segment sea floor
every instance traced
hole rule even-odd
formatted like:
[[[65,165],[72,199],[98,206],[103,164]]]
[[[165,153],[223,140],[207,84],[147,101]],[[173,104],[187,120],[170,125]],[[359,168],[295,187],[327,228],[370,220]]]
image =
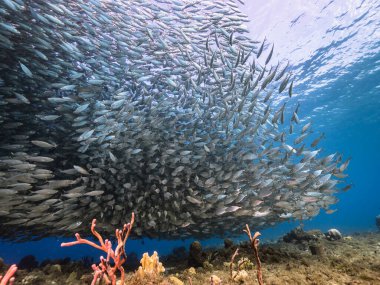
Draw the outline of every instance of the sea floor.
[[[329,240],[319,231],[311,231],[307,232],[294,232],[285,237],[288,242],[282,240],[275,243],[259,245],[259,248],[264,284],[319,284],[323,285],[362,284],[380,284],[380,232],[354,234],[338,240]],[[171,285],[190,284],[194,285],[219,284],[257,284],[255,260],[249,242],[234,244],[227,240],[224,248],[207,249],[201,253],[200,258],[203,263],[201,267],[190,267],[188,257],[177,251],[171,255],[160,259],[167,270],[159,276],[141,279],[132,271],[126,274],[126,284],[150,284]],[[51,284],[91,284],[92,278],[92,273],[89,265],[76,262],[61,261],[57,263],[46,263],[30,270],[18,270],[15,276],[16,280],[15,284]],[[235,264],[244,259],[241,258],[249,258],[243,264],[236,280],[231,280],[230,264],[231,258],[237,247],[239,247],[239,253],[235,258]],[[1,269],[0,263],[0,272],[4,272],[5,268]],[[213,283],[209,280],[213,276]]]

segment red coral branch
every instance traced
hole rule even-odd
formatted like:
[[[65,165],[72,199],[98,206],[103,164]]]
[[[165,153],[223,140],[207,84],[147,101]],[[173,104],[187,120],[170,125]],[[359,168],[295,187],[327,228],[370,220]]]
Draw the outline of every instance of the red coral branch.
[[[233,266],[235,258],[238,254],[239,248],[237,248],[233,255],[232,255],[230,263],[230,275],[232,281],[234,279],[233,274]]]
[[[13,276],[17,270],[18,269],[16,265],[14,263],[8,270],[3,278],[3,276],[0,276],[0,285],[9,285],[13,285],[15,280],[15,276],[14,278]],[[9,284],[8,283],[9,280]]]
[[[254,236],[252,237],[250,230],[248,225],[246,223],[246,229],[242,231],[246,232],[250,240],[251,246],[253,249],[257,265],[257,278],[259,285],[263,285],[264,284],[263,282],[261,266],[261,262],[259,258],[258,252],[259,240],[258,238],[261,234],[259,232],[255,232]]]
[[[130,233],[133,226],[135,217],[134,213],[132,213],[131,219],[130,223],[124,225],[122,230],[116,229],[115,233],[117,241],[117,246],[114,252],[111,241],[107,239],[104,241],[101,235],[95,230],[96,224],[96,219],[93,219],[91,227],[91,231],[94,236],[99,240],[100,245],[86,239],[82,239],[78,233],[74,234],[77,240],[72,242],[61,243],[61,247],[71,246],[79,244],[87,244],[104,252],[108,254],[107,255],[106,260],[102,255],[100,258],[100,262],[98,266],[93,263],[92,268],[94,271],[94,277],[91,285],[95,285],[96,281],[99,279],[104,280],[106,284],[116,285],[116,271],[119,270],[121,275],[121,284],[124,284],[125,276],[124,268],[122,266],[125,262],[127,257],[125,251],[125,245]],[[110,264],[110,259],[114,260],[113,261],[114,265],[113,268]]]

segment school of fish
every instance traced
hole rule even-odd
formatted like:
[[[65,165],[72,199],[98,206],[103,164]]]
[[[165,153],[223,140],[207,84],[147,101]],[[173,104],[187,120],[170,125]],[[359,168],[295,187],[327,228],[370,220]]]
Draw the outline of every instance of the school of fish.
[[[286,220],[307,219],[318,214],[321,208],[333,213],[329,207],[339,201],[334,194],[351,186],[339,186],[349,162],[337,153],[322,157],[318,145],[323,136],[312,131],[311,123],[301,121],[298,116],[299,105],[286,106],[287,97],[292,97],[293,77],[288,71],[288,63],[271,63],[274,45],[250,40],[245,23],[249,21],[238,7],[240,1],[228,0],[203,1],[197,0],[70,0],[0,0],[0,237],[8,239],[38,238],[54,235],[70,235],[74,232],[86,232],[92,219],[96,218],[102,229],[110,232],[129,220],[132,210],[136,215],[135,235],[172,238],[240,234],[246,222],[253,228],[267,227]]]

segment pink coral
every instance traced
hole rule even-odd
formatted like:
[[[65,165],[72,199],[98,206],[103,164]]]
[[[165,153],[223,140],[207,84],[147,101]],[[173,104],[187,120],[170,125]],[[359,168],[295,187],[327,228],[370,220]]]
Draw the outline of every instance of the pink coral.
[[[13,285],[15,280],[15,276],[14,278],[13,276],[17,270],[18,269],[16,265],[14,263],[8,270],[5,275],[4,277],[0,275],[0,285]],[[9,280],[9,284],[8,282]]]
[[[112,245],[111,241],[107,239],[104,241],[100,234],[95,230],[96,223],[96,219],[93,219],[91,227],[92,234],[100,241],[100,245],[86,239],[82,239],[78,233],[75,234],[77,241],[70,242],[61,244],[62,247],[75,245],[80,244],[87,244],[93,247],[103,251],[107,253],[107,258],[100,256],[100,262],[98,266],[93,263],[92,268],[94,271],[94,277],[91,285],[95,285],[98,279],[102,279],[108,284],[116,285],[116,271],[119,270],[121,274],[121,284],[124,284],[125,276],[124,269],[122,266],[126,260],[125,245],[131,231],[135,217],[133,212],[130,223],[124,225],[123,230],[116,229],[116,232],[115,232],[118,244],[115,250],[112,249]],[[114,266],[110,266],[110,259],[113,259]]]

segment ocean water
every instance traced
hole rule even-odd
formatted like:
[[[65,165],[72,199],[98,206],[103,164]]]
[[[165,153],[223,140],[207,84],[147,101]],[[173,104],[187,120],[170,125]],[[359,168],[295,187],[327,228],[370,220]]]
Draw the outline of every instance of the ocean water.
[[[301,102],[300,117],[312,120],[315,132],[323,132],[327,135],[320,145],[327,154],[338,151],[352,157],[347,180],[354,185],[347,193],[338,194],[340,201],[336,206],[337,212],[330,215],[322,214],[304,224],[308,227],[318,227],[326,230],[332,227],[338,228],[344,232],[375,230],[375,217],[380,211],[380,197],[377,180],[380,165],[378,148],[380,144],[380,35],[379,29],[380,21],[379,11],[380,7],[379,1],[310,1],[306,3],[302,1],[254,1],[248,5],[247,12],[253,19],[251,27],[251,33],[274,40],[279,60],[286,58],[292,62],[297,81],[294,99]]]
[[[338,194],[339,203],[332,207],[338,211],[329,215],[321,212],[318,216],[310,220],[302,222],[307,229],[318,228],[325,231],[331,228],[338,228],[344,235],[359,231],[368,231],[375,230],[375,216],[380,214],[380,196],[378,180],[380,173],[380,5],[378,1],[303,1],[275,1],[253,0],[241,7],[251,20],[249,26],[252,38],[259,40],[266,38],[268,42],[275,44],[273,60],[289,60],[292,71],[295,77],[294,94],[289,104],[301,103],[299,116],[302,120],[309,119],[313,122],[313,132],[318,133],[323,132],[327,136],[320,143],[324,154],[339,152],[352,158],[347,172],[348,176],[347,181],[354,185],[348,192]],[[100,255],[98,251],[84,245],[70,248],[60,248],[60,242],[73,239],[51,238],[33,242],[15,243],[2,241],[0,245],[0,255],[8,263],[16,262],[22,257],[28,254],[33,254],[39,259],[64,257],[79,258],[90,255],[96,258]],[[183,246],[187,247],[193,239],[169,241],[147,239],[141,240],[129,240],[127,246],[127,252],[135,251],[139,257],[143,252],[157,250],[161,255],[168,254],[174,247]],[[264,240],[274,240],[301,222],[292,222],[279,225],[262,231]],[[202,241],[205,246],[221,244],[222,239],[215,238]]]

